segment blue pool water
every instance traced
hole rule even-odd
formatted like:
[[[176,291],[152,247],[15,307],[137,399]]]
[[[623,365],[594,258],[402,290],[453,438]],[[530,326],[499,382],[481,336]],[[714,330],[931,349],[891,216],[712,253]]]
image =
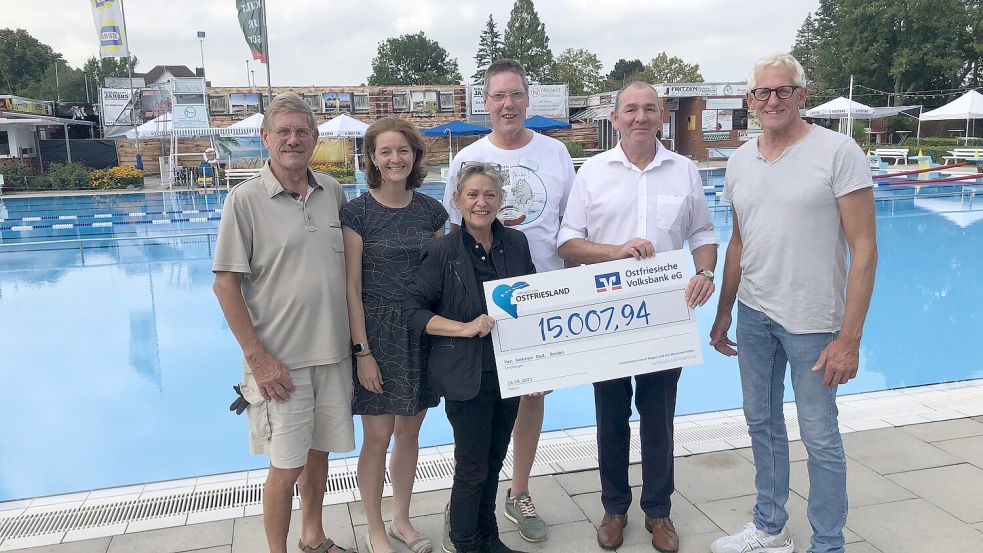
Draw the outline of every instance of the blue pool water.
[[[0,380],[6,393],[0,415],[0,500],[263,467],[264,459],[247,454],[245,419],[228,412],[241,366],[239,350],[212,295],[211,254],[223,192],[207,195],[183,192],[0,200]],[[841,390],[841,394],[983,377],[983,360],[976,345],[983,334],[983,196],[969,209],[968,197],[919,197],[878,193],[880,265],[862,350],[860,375]],[[704,364],[684,369],[677,408],[680,414],[739,407],[740,389],[736,363],[704,347]],[[547,398],[546,430],[594,425],[591,386],[556,391]],[[429,413],[420,438],[424,445],[450,443],[453,437],[440,406]],[[727,210],[713,206],[723,247],[731,231]],[[698,310],[699,328],[708,333],[715,310],[714,302]],[[432,184],[425,191],[437,195],[443,186]]]

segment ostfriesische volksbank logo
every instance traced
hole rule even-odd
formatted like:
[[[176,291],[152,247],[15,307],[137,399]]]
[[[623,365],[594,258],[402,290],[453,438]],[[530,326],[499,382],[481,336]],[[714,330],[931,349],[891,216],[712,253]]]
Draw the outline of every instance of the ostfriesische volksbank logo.
[[[601,293],[609,291],[619,290],[622,288],[620,272],[613,272],[611,273],[600,274],[594,276],[595,282],[596,292]]]

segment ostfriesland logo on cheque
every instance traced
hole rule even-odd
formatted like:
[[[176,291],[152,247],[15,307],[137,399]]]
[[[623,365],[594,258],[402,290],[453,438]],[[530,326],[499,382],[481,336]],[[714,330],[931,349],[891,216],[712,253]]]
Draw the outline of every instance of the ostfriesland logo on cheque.
[[[513,318],[518,318],[517,313],[517,308],[514,297],[514,293],[516,290],[529,287],[528,282],[520,281],[511,285],[503,284],[498,286],[493,290],[492,295],[494,303]]]

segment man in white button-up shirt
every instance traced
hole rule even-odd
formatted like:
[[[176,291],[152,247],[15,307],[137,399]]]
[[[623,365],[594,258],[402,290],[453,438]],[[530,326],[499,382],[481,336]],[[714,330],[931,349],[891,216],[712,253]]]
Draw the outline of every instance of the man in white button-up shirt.
[[[631,257],[639,259],[682,248],[688,241],[697,273],[688,284],[686,298],[691,307],[703,305],[714,291],[713,276],[717,253],[717,239],[696,166],[691,161],[662,147],[655,136],[663,121],[662,103],[652,85],[633,81],[620,91],[611,120],[622,137],[617,147],[591,158],[579,171],[570,194],[558,237],[559,255],[569,263],[589,264]],[[631,399],[636,392],[636,406],[641,418],[642,471],[643,485],[640,504],[646,515],[645,527],[652,532],[652,546],[662,552],[676,552],[679,541],[670,518],[670,496],[673,491],[673,418],[680,368],[635,376],[635,391],[630,377],[594,383],[602,502],[606,513],[596,535],[601,548],[614,549],[621,545],[631,499],[628,475]]]

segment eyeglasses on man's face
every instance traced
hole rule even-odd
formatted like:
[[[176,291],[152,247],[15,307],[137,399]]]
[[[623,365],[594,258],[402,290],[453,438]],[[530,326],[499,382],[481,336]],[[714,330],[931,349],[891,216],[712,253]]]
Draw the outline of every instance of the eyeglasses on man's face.
[[[499,171],[503,171],[503,166],[497,163],[492,162],[478,161],[463,161],[461,167],[461,171],[472,167],[488,169]]]
[[[768,101],[772,93],[775,93],[779,99],[789,99],[800,86],[785,85],[775,88],[760,87],[750,90],[751,95],[758,101]]]
[[[511,92],[499,92],[487,94],[486,97],[495,102],[504,102],[506,98],[511,98],[513,102],[518,102],[527,98],[528,94],[524,91],[513,91]]]
[[[289,128],[287,127],[275,128],[273,132],[279,139],[287,139],[292,134],[296,135],[298,139],[307,140],[313,136],[313,130],[307,127]]]

